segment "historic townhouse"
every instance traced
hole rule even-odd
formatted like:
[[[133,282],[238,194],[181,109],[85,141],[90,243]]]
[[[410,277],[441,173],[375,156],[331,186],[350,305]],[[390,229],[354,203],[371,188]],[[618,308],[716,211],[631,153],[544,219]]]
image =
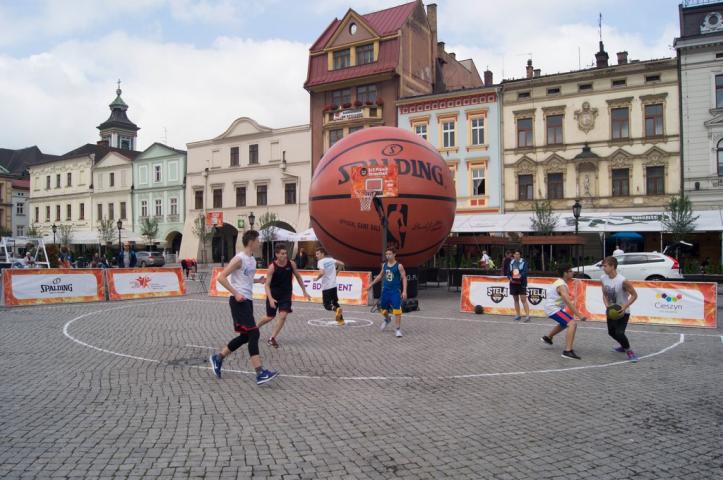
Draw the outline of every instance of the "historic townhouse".
[[[682,132],[683,140],[682,148],[684,187],[686,193],[691,199],[696,209],[722,208],[723,204],[723,1],[696,1],[682,3],[679,10],[680,22],[680,36],[675,42],[679,60],[680,76]]]
[[[182,259],[187,257],[219,261],[222,254],[228,260],[241,246],[241,233],[252,227],[261,229],[261,218],[267,212],[275,214],[277,219],[276,226],[292,231],[301,232],[309,227],[308,197],[311,175],[311,138],[309,125],[274,129],[260,125],[250,118],[242,117],[233,122],[225,132],[215,138],[187,144],[188,154],[186,180],[186,216],[180,252]],[[211,251],[203,252],[199,239],[193,232],[193,226],[199,217],[210,212],[222,213],[224,222],[205,247]],[[256,223],[251,225],[252,217]]]
[[[503,82],[504,203],[506,211],[531,211],[534,200],[545,199],[550,201],[554,209],[568,212],[576,199],[580,199],[585,212],[623,210],[660,212],[672,194],[679,193],[681,184],[678,95],[678,77],[675,59],[629,61],[627,52],[617,53],[617,65],[608,65],[608,56],[601,41],[595,68],[543,76],[528,60],[527,78]]]
[[[397,126],[396,101],[400,98],[482,86],[483,84],[472,60],[458,61],[454,53],[447,53],[442,42],[437,43],[437,12],[435,3],[425,8],[421,0],[364,15],[349,9],[342,19],[334,19],[310,49],[307,79],[304,86],[310,94],[310,105],[312,162],[315,167],[328,148],[340,139],[359,129],[378,125]]]
[[[427,95],[402,99],[397,102],[398,107],[399,127],[413,132],[428,141],[437,148],[448,164],[456,188],[458,213],[499,213],[502,205],[502,155],[500,129],[500,103],[499,88],[492,84],[492,71],[484,74],[486,87],[461,90],[446,93]]]
[[[133,194],[133,212],[135,229],[137,233],[142,234],[142,220],[151,218],[156,220],[158,224],[158,231],[157,238],[161,244],[176,254],[180,249],[182,232],[185,220],[186,199],[184,190],[186,170],[186,151],[175,149],[160,143],[154,143],[134,159],[133,166],[134,189]]]
[[[131,192],[133,184],[131,162],[140,152],[133,150],[139,128],[129,120],[126,114],[127,106],[121,97],[121,89],[117,88],[115,100],[109,105],[111,113],[108,119],[97,127],[102,139],[96,144],[86,144],[58,157],[51,156],[29,167],[31,222],[37,225],[46,236],[51,235],[52,225],[73,224],[72,244],[97,244],[99,240],[97,231],[98,221],[102,218],[123,221],[121,235],[123,240],[139,240],[138,236],[132,233]]]
[[[0,236],[11,235],[15,233],[12,230],[12,197],[11,197],[13,177],[7,174],[6,169],[0,169]]]
[[[29,210],[28,206],[29,196],[29,180],[23,179],[13,179],[11,184],[12,190],[12,229],[13,235],[20,236],[26,235],[29,224]]]

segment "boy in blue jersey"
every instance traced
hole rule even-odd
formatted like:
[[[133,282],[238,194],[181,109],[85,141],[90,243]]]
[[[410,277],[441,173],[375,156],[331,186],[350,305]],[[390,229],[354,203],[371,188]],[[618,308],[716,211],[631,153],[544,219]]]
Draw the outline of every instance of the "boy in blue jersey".
[[[381,312],[384,317],[381,326],[382,331],[390,324],[390,312],[395,315],[396,323],[396,337],[402,337],[401,324],[401,317],[402,311],[401,306],[402,300],[406,300],[407,296],[407,279],[404,267],[396,261],[396,251],[392,248],[388,248],[385,253],[386,261],[382,266],[381,271],[369,285],[370,291],[377,282],[382,281],[382,291],[380,301],[380,306]]]

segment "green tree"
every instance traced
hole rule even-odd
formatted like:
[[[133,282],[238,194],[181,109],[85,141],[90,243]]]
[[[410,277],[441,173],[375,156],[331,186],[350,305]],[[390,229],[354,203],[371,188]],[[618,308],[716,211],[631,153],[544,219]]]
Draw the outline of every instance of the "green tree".
[[[671,232],[674,240],[677,241],[683,240],[685,236],[693,232],[699,216],[694,216],[691,201],[686,195],[673,196],[670,200],[661,219],[661,223],[663,224],[667,231]]]
[[[267,211],[259,217],[259,222],[261,226],[260,231],[260,238],[263,243],[264,241],[264,256],[266,261],[273,255],[274,243],[278,229],[276,225],[278,218],[275,213]]]
[[[193,224],[192,233],[198,238],[201,245],[201,262],[206,264],[206,246],[208,239],[211,235],[211,231],[206,227],[205,219],[203,214],[199,214],[195,220]]]
[[[58,225],[58,229],[59,237],[61,245],[69,246],[72,240],[72,236],[75,229],[73,224],[71,223],[69,224],[62,224]]]
[[[32,238],[41,237],[42,235],[39,228],[38,228],[36,224],[33,224],[29,225],[26,231],[26,236]]]
[[[8,237],[12,236],[12,230],[3,226],[0,226],[0,237]]]
[[[534,201],[533,206],[533,216],[531,220],[531,224],[532,230],[541,235],[550,235],[554,233],[559,219],[559,215],[554,215],[551,204],[547,199],[542,201]],[[542,270],[545,270],[545,244],[540,247],[542,252],[541,259],[541,264]]]
[[[159,228],[158,227],[158,221],[154,218],[144,217],[141,222],[140,229],[141,235],[147,239],[147,245],[150,247],[156,237],[157,237]]]

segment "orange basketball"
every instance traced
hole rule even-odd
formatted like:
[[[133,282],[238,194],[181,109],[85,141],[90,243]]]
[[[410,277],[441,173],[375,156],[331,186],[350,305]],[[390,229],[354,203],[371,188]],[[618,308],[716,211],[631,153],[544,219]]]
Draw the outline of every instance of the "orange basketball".
[[[398,175],[398,197],[381,199],[389,224],[388,244],[397,246],[397,259],[407,267],[417,267],[435,254],[449,235],[454,220],[456,205],[455,189],[446,163],[433,146],[413,133],[392,127],[375,127],[360,130],[334,144],[321,160],[314,173],[310,189],[310,210],[311,224],[318,238],[329,254],[353,267],[377,267],[381,262],[381,224],[378,214],[373,206],[370,211],[360,211],[360,200],[352,195],[352,167],[357,166],[396,165]]]

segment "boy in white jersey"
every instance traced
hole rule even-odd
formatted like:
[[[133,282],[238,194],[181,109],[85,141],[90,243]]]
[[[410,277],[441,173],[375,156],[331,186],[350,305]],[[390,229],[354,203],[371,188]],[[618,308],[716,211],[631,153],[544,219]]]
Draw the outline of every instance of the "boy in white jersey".
[[[553,344],[553,337],[567,328],[566,341],[566,346],[561,356],[567,359],[581,359],[573,350],[573,345],[577,324],[574,317],[578,317],[582,321],[586,321],[585,317],[579,314],[575,307],[568,288],[567,284],[573,277],[573,269],[568,265],[562,265],[558,270],[558,277],[547,291],[546,299],[544,305],[544,310],[546,315],[558,323],[550,332],[549,334],[542,337],[542,341],[550,345]],[[565,310],[565,307],[569,308],[569,312]]]
[[[618,260],[613,256],[609,256],[604,259],[602,263],[604,274],[601,276],[603,300],[606,310],[612,305],[619,305],[621,314],[618,319],[613,319],[608,313],[607,318],[608,334],[621,345],[613,349],[616,353],[626,353],[628,359],[632,362],[637,362],[638,358],[630,348],[630,344],[625,334],[630,315],[629,307],[637,300],[637,293],[633,286],[621,275],[617,271]]]
[[[323,248],[318,248],[316,251],[317,265],[320,271],[315,280],[321,279],[322,289],[322,295],[324,308],[330,311],[335,311],[335,320],[339,326],[344,326],[343,312],[338,301],[337,284],[336,280],[337,266],[343,269],[344,263],[327,256],[327,251]]]
[[[222,363],[225,358],[244,344],[248,344],[250,362],[256,373],[256,381],[259,386],[277,377],[278,372],[267,370],[263,368],[258,346],[260,335],[253,316],[253,283],[265,283],[265,278],[255,279],[256,267],[256,261],[253,253],[259,243],[259,232],[252,230],[245,232],[242,238],[244,249],[231,260],[228,265],[219,276],[218,280],[231,294],[229,301],[235,330],[239,335],[233,339],[218,353],[210,356],[209,360],[217,378],[221,378]]]

